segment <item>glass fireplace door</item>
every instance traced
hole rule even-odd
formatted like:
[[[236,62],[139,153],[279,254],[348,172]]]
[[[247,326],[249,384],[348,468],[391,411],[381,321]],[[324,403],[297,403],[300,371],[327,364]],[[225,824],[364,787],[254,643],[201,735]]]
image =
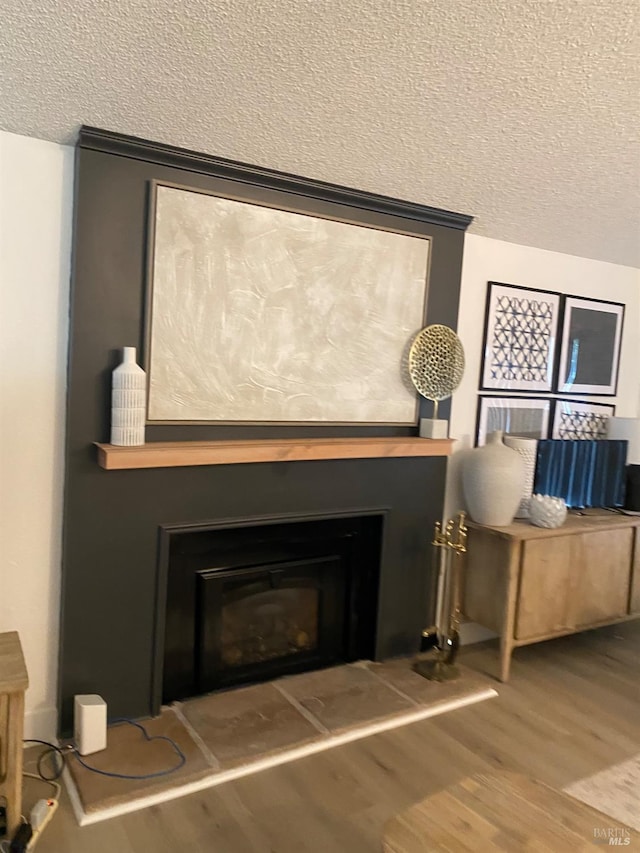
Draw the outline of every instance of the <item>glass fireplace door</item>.
[[[346,581],[341,555],[332,555],[243,568],[202,570],[197,573],[196,666],[199,691],[204,692],[228,685],[271,678],[283,674],[330,664],[343,659],[345,646]]]

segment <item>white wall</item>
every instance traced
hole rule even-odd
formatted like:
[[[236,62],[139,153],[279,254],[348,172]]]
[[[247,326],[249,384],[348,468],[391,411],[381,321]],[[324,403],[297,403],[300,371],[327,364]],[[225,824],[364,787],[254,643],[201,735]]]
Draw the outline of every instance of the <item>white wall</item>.
[[[73,173],[73,148],[0,132],[0,631],[19,630],[31,683],[26,698],[26,736],[51,738],[56,732],[56,695],[64,425]]]
[[[456,451],[450,461],[445,511],[447,519],[464,506],[460,486],[460,452],[474,446],[487,281],[494,281],[625,303],[626,307],[617,398],[600,398],[604,402],[616,404],[616,415],[634,417],[640,414],[640,373],[638,369],[640,344],[640,270],[632,268],[514,244],[475,235],[467,235],[465,240],[458,331],[465,347],[466,365],[464,378],[452,401],[450,436],[457,440]]]

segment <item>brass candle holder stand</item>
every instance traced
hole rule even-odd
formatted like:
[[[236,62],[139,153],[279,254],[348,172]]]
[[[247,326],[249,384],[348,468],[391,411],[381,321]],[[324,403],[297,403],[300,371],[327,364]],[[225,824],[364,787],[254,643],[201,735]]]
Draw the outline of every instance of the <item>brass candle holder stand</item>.
[[[438,574],[437,581],[435,624],[421,633],[423,641],[434,640],[434,657],[430,659],[418,659],[414,665],[414,670],[427,679],[441,681],[456,679],[460,674],[455,664],[459,647],[460,595],[463,556],[467,549],[467,528],[465,524],[465,513],[459,512],[455,519],[449,519],[443,529],[441,522],[436,522],[433,542],[434,556]]]

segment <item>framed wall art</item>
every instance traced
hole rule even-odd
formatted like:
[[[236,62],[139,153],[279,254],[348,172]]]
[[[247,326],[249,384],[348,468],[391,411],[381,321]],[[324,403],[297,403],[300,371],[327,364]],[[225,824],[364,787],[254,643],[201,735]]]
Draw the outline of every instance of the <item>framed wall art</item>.
[[[566,297],[564,311],[557,390],[561,393],[605,395],[615,396],[616,392],[624,315],[624,304],[572,297]]]
[[[606,441],[567,441],[551,439],[539,442],[534,487],[534,492],[563,498],[569,507],[579,508],[590,507],[619,507],[624,504],[625,492],[626,442],[618,440]]]
[[[482,390],[491,390],[527,392],[550,392],[553,387],[553,378],[556,356],[556,343],[561,301],[561,295],[550,291],[534,290],[514,285],[489,282],[487,298],[482,368],[480,386]]]
[[[477,440],[478,447],[485,444],[487,435],[497,430],[521,437],[541,439],[549,437],[551,405],[552,400],[540,397],[524,397],[480,396],[478,405]]]
[[[418,416],[418,398],[403,376],[402,361],[410,338],[424,325],[430,253],[430,238],[214,194],[193,188],[157,183],[152,186],[146,362],[149,377],[148,422],[381,424],[416,425]]]
[[[556,399],[554,406],[553,424],[551,438],[569,440],[595,440],[607,438],[608,419],[615,414],[615,407],[612,405],[579,401]]]

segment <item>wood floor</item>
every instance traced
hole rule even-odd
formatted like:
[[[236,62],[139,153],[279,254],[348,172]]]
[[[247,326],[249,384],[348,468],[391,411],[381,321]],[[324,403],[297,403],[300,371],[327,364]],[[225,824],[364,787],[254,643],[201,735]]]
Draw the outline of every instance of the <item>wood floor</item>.
[[[37,853],[176,853],[183,850],[200,853],[379,853],[382,825],[397,812],[465,776],[482,770],[504,768],[526,774],[558,788],[633,756],[640,751],[640,622],[632,622],[515,650],[511,681],[504,685],[496,682],[499,698],[369,738],[162,805],[82,829],[78,827],[66,799],[38,844]],[[464,663],[479,671],[494,673],[498,670],[497,649],[492,643],[463,649]]]

